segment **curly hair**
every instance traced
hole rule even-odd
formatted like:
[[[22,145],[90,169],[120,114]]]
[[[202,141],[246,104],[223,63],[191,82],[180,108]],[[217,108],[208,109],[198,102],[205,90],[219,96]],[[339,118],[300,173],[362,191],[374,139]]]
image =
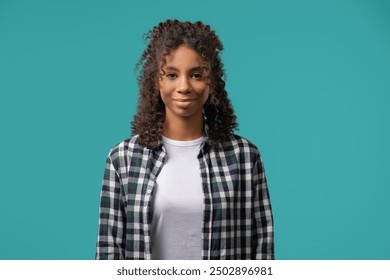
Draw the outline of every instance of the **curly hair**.
[[[203,108],[204,120],[208,127],[208,138],[210,142],[215,144],[229,138],[238,127],[235,114],[225,89],[225,83],[224,79],[225,75],[222,62],[219,54],[223,49],[223,45],[216,34],[209,26],[204,24],[200,21],[192,23],[187,21],[183,22],[176,20],[168,20],[159,24],[146,34],[146,41],[149,44],[142,54],[136,67],[140,72],[138,77],[139,93],[139,98],[137,111],[132,122],[132,135],[139,135],[138,141],[140,145],[147,147],[153,147],[157,145],[161,138],[165,116],[165,106],[161,98],[157,82],[165,62],[165,57],[173,50],[177,48],[181,45],[185,45],[195,50],[204,60],[210,88],[210,92],[209,97]]]

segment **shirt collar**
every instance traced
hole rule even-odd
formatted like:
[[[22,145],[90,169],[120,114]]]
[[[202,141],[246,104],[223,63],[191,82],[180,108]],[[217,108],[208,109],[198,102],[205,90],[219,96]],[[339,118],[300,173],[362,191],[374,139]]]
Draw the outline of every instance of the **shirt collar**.
[[[208,134],[209,128],[207,124],[205,124],[204,129],[203,140],[201,144],[200,149],[202,149],[205,147],[210,148],[215,145],[209,139]],[[150,149],[155,150],[161,149],[165,151],[165,149],[163,143],[161,136],[156,144],[151,146]]]

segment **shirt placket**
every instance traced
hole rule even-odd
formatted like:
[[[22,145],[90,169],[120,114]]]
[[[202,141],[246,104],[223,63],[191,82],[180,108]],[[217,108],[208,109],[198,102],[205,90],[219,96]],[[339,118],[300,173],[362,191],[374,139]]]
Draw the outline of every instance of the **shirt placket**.
[[[153,161],[149,179],[147,182],[147,185],[145,193],[144,202],[142,211],[143,217],[144,240],[145,244],[145,259],[150,260],[151,258],[151,219],[152,213],[151,213],[153,193],[155,189],[157,176],[161,170],[166,156],[166,152],[164,146],[162,150],[161,150],[155,155],[156,157],[152,157]]]
[[[212,200],[210,186],[210,178],[209,169],[207,163],[207,154],[204,148],[202,148],[198,156],[199,161],[200,165],[200,169],[202,182],[202,189],[204,196],[204,210],[203,214],[202,235],[202,242],[203,246],[202,253],[202,259],[211,259],[211,249],[212,221],[211,216],[212,218],[212,210],[211,204]]]

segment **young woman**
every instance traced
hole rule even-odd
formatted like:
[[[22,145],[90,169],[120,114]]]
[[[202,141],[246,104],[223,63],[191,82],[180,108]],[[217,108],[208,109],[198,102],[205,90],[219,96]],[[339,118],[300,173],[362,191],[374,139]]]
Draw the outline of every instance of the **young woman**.
[[[138,64],[141,70],[139,78],[140,95],[137,112],[132,123],[132,137],[121,142],[111,149],[107,159],[101,195],[99,230],[96,259],[274,259],[274,241],[273,220],[267,184],[261,157],[256,146],[247,140],[232,133],[237,127],[236,119],[225,89],[223,66],[219,54],[224,48],[214,31],[201,22],[182,22],[175,20],[168,20],[159,24],[148,33],[148,45]]]

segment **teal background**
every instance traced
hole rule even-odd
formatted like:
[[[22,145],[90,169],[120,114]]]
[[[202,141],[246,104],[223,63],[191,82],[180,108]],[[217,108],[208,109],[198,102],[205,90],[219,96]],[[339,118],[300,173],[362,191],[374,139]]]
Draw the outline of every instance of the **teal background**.
[[[390,186],[389,182],[390,134],[390,2],[377,0],[280,1],[209,1],[98,1],[0,0],[0,120],[1,124],[0,231],[0,259],[94,259],[97,232],[99,197],[105,161],[109,148],[130,135],[130,123],[136,107],[137,89],[134,67],[144,47],[142,35],[160,21],[170,18],[185,20],[201,20],[209,24],[217,31],[226,48],[223,55],[227,76],[227,87],[241,126],[238,133],[257,144],[263,155],[274,211],[276,235],[276,255],[278,259],[390,259]]]

